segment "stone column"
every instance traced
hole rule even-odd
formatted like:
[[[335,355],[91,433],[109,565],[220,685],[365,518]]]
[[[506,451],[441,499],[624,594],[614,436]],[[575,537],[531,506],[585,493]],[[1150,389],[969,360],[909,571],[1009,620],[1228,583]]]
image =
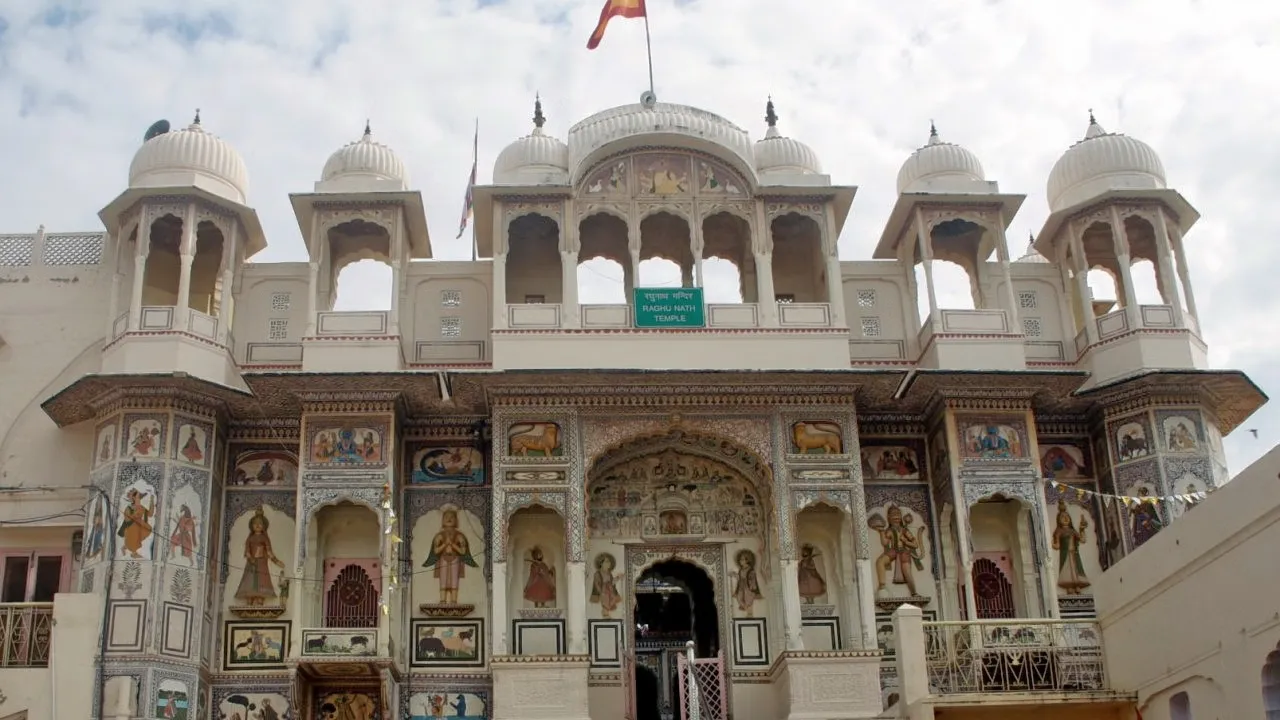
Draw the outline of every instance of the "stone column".
[[[757,288],[761,327],[779,327],[779,316],[773,280],[772,261],[772,253],[766,253],[758,252],[753,255],[756,267]]]
[[[907,711],[899,715],[917,720],[933,719],[933,709],[925,701],[930,696],[925,637],[922,609],[905,603],[894,612],[893,619],[896,654],[895,660],[897,668],[901,706]]]
[[[106,330],[105,334],[106,342],[110,343],[114,336],[114,329],[115,319],[119,313],[119,289],[121,281],[119,265],[120,246],[125,235],[122,227],[118,222],[115,231],[108,236],[107,242],[112,244],[113,251],[111,261],[111,284],[108,315],[106,323]]]
[[[507,306],[505,262],[507,254],[508,235],[501,201],[494,200],[493,205],[493,224],[494,234],[492,268],[493,329],[505,329],[508,325],[508,310]]]
[[[388,321],[388,333],[399,336],[400,330],[399,326],[401,295],[404,285],[404,265],[407,254],[405,244],[404,219],[402,211],[397,210],[394,216],[390,249],[390,263],[392,271],[392,293]]]
[[[1158,270],[1162,293],[1166,302],[1172,305],[1176,324],[1180,327],[1186,327],[1183,304],[1180,296],[1178,279],[1174,271],[1174,260],[1167,223],[1163,210],[1159,210],[1157,215],[1156,232],[1157,251],[1159,258]]]
[[[847,326],[842,272],[839,258],[838,239],[833,206],[829,201],[825,206],[824,221],[824,243],[828,302],[831,309],[833,327]]]
[[[1131,273],[1131,255],[1121,216],[1117,207],[1111,206],[1110,211],[1112,222],[1111,226],[1114,247],[1116,253],[1125,309],[1130,322],[1130,327],[1139,327],[1141,323],[1141,314],[1138,308],[1138,303]],[[1132,313],[1128,310],[1133,307]]]
[[[972,584],[973,556],[972,558],[969,522],[969,506],[964,494],[961,480],[957,475],[953,466],[951,470],[951,481],[952,499],[955,509],[955,523],[960,569],[963,574],[959,579],[965,592],[964,614],[963,620],[973,619],[976,611],[976,598]],[[960,435],[954,415],[948,410],[945,420],[945,429],[949,444]],[[950,447],[947,455],[951,457]]]
[[[230,335],[231,327],[234,314],[234,295],[233,290],[235,265],[239,250],[239,220],[232,220],[229,236],[224,243],[224,254],[221,265],[222,280],[218,305],[218,331],[217,335],[219,344],[225,345]]]
[[[135,267],[133,277],[128,321],[127,326],[131,332],[140,329],[143,294],[146,278],[146,263],[149,252],[151,235],[148,208],[144,204],[140,211],[140,218],[134,263]]]
[[[638,223],[634,226],[628,228],[628,253],[630,265],[629,272],[624,272],[624,288],[626,292],[626,303],[633,303],[633,292],[640,284],[639,270],[641,261],[642,237]]]
[[[1019,317],[1019,309],[1011,275],[1011,265],[1002,215],[998,214],[996,219],[997,237],[997,256],[1005,285],[1004,301],[1009,308],[1010,330],[1015,333],[1021,333],[1022,329]]]
[[[804,650],[801,603],[798,585],[798,561],[790,558],[781,560],[781,565],[784,612],[784,632],[787,651],[800,651]]]
[[[587,607],[587,580],[586,563],[580,560],[567,562],[567,617],[568,655],[587,655],[586,619]]]
[[[705,245],[702,220],[700,218],[694,225],[691,240],[691,251],[693,266],[692,270],[693,278],[692,286],[697,287],[705,287],[703,268]]]
[[[1171,234],[1171,245],[1176,262],[1177,271],[1182,285],[1182,289],[1186,300],[1187,312],[1195,318],[1198,326],[1198,313],[1192,287],[1188,262],[1185,252],[1182,233],[1180,228],[1173,226]]]
[[[875,577],[871,558],[857,558],[855,568],[857,581],[858,603],[862,648],[873,649],[878,646],[876,634]]]
[[[175,305],[174,330],[188,330],[190,323],[190,290],[192,266],[196,250],[196,207],[194,203],[189,203],[186,208],[182,225],[182,237],[179,248],[181,270],[180,268],[179,286]]]
[[[932,250],[927,228],[924,221],[922,211],[916,207],[915,216],[915,222],[917,233],[918,250],[924,269],[930,313],[930,325],[933,326],[941,320],[933,277],[932,268]]]
[[[1088,284],[1089,261],[1085,254],[1079,229],[1074,222],[1068,222],[1070,250],[1074,263],[1073,271],[1076,285],[1076,293],[1088,347],[1096,344],[1099,339],[1099,334],[1096,315],[1094,311],[1092,294]]]
[[[510,622],[508,618],[507,565],[504,555],[500,561],[496,555],[492,563],[491,596],[492,640],[491,644],[493,656],[508,655],[507,630]]]

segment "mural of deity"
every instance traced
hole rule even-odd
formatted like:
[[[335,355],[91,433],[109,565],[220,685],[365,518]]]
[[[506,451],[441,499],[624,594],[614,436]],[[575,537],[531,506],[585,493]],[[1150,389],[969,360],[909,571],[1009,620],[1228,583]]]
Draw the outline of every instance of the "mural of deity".
[[[862,470],[864,478],[874,480],[920,480],[920,469],[916,453],[912,448],[897,446],[888,447],[864,446],[861,450]]]
[[[478,564],[472,556],[468,539],[459,528],[458,512],[455,508],[447,506],[442,512],[440,528],[433,537],[428,556],[423,564],[423,568],[433,569],[433,576],[440,581],[439,603],[444,604],[458,604],[458,592],[460,580],[465,576],[465,565],[478,569]]]
[[[103,428],[99,431],[98,440],[96,444],[97,450],[95,461],[95,465],[108,462],[114,458],[115,448],[115,426],[109,426]]]
[[[637,170],[640,182],[640,191],[647,194],[660,195],[671,195],[687,193],[690,189],[690,182],[687,158],[675,156],[656,155],[637,159]]]
[[[485,700],[477,694],[454,692],[430,692],[414,694],[410,699],[410,710],[408,720],[436,720],[446,718],[457,720],[484,720],[488,717]]]
[[[992,424],[970,425],[965,432],[965,444],[966,456],[984,459],[1007,459],[1023,457],[1024,449],[1018,431],[1007,425]]]
[[[313,463],[328,464],[369,464],[382,462],[382,452],[381,433],[375,429],[364,427],[345,427],[320,430],[315,434],[311,450],[311,459]]]
[[[463,447],[435,447],[422,449],[415,453],[412,466],[411,481],[415,484],[466,486],[482,485],[485,481],[484,459],[480,451],[475,448],[462,446]]]
[[[751,616],[755,602],[763,597],[759,585],[756,567],[756,556],[751,550],[743,549],[738,552],[735,557],[736,570],[736,580],[733,595],[737,602],[740,610]]]
[[[297,460],[292,453],[279,450],[250,450],[239,455],[236,460],[235,468],[227,484],[231,486],[284,487],[295,486],[297,473]]]
[[[343,692],[327,693],[320,699],[319,708],[319,720],[374,720],[380,716],[378,712],[378,704],[373,697],[365,693]]]
[[[206,465],[207,434],[203,428],[188,424],[183,426],[179,429],[178,438],[179,445],[178,454],[186,462],[197,465]]]
[[[587,183],[586,193],[627,193],[627,160],[623,159],[596,172]]]
[[[180,558],[188,564],[192,564],[197,546],[197,526],[195,517],[189,505],[182,504],[173,522],[173,530],[170,536],[170,556]]]
[[[249,521],[250,532],[244,543],[243,558],[245,564],[240,581],[235,594],[237,600],[249,606],[264,606],[266,601],[277,599],[277,593],[271,577],[271,564],[283,569],[286,565],[275,555],[269,533],[270,522],[260,507]]]
[[[594,562],[595,570],[592,581],[592,587],[590,595],[590,602],[600,604],[602,617],[609,618],[612,612],[616,610],[622,599],[617,589],[616,558],[611,554],[606,552],[597,555]]]
[[[1041,445],[1041,469],[1043,477],[1050,479],[1068,479],[1090,477],[1092,474],[1086,463],[1083,449],[1074,445],[1066,444]]]
[[[1057,506],[1056,523],[1051,539],[1052,548],[1058,551],[1058,586],[1068,594],[1078,594],[1091,584],[1086,576],[1080,552],[1080,546],[1086,543],[1086,532],[1089,527],[1087,515],[1081,515],[1078,527],[1074,525],[1065,501],[1060,499]]]
[[[226,720],[292,720],[293,716],[289,714],[289,702],[282,694],[264,694],[234,693],[223,700],[214,714],[215,718],[222,718]]]
[[[877,593],[887,593],[886,573],[892,568],[892,584],[907,586],[910,596],[918,596],[914,571],[924,571],[922,559],[925,530],[923,526],[917,535],[910,529],[914,519],[911,513],[905,513],[896,505],[890,505],[882,517],[878,512],[870,515],[868,525],[879,534],[883,550],[875,562],[877,574]]]
[[[1196,452],[1199,448],[1199,442],[1192,421],[1185,417],[1175,416],[1164,419],[1163,426],[1167,448],[1171,452]]]
[[[535,608],[554,607],[556,598],[555,568],[544,561],[543,550],[538,546],[534,546],[530,551],[529,558],[525,559],[529,565],[528,576],[524,588],[523,595],[525,600],[533,603]]]
[[[128,440],[129,454],[137,458],[159,458],[162,451],[162,445],[163,434],[160,422],[152,419],[136,420],[130,424]]]
[[[92,510],[90,514],[89,528],[84,540],[85,555],[87,560],[98,558],[103,553],[106,536],[106,529],[105,504],[100,497],[95,496],[92,501]]]
[[[824,596],[827,591],[827,585],[818,568],[817,559],[820,553],[812,544],[806,543],[802,545],[797,570],[798,576],[799,594],[805,604],[813,604],[817,598]]]
[[[121,550],[125,556],[136,559],[150,559],[154,529],[153,523],[156,507],[154,492],[149,493],[138,487],[132,487],[126,491],[121,512],[122,518],[116,534],[121,540]]]
[[[1137,500],[1129,509],[1131,529],[1135,547],[1140,546],[1160,531],[1164,526],[1160,516],[1155,498],[1149,496],[1148,487],[1142,486],[1137,489]]]

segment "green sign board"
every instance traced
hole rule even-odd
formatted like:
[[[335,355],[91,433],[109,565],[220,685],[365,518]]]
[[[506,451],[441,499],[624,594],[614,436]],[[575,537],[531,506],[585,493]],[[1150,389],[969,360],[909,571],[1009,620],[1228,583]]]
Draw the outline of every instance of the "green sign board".
[[[634,288],[634,304],[635,324],[636,328],[702,328],[706,326],[704,298],[702,288]]]

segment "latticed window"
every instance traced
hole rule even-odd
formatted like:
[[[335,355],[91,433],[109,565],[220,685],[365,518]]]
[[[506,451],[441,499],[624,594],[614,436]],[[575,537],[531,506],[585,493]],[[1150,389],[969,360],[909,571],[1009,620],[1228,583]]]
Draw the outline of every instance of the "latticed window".
[[[973,565],[972,578],[978,619],[1012,619],[1017,612],[1014,604],[1012,585],[999,565],[989,558],[978,558]]]
[[[271,319],[269,322],[269,339],[274,340],[285,340],[288,336],[288,319]]]
[[[0,266],[18,267],[30,265],[33,253],[34,240],[31,236],[16,235],[0,236]]]
[[[881,335],[881,326],[879,317],[862,317],[861,322],[862,335],[865,337],[877,337]]]
[[[857,292],[857,303],[859,307],[870,308],[876,305],[876,289],[859,289]]]
[[[352,563],[343,567],[331,581],[326,594],[324,626],[338,628],[369,628],[377,626],[379,594],[368,572],[360,564]]]
[[[1029,317],[1022,319],[1023,331],[1024,335],[1031,337],[1038,337],[1042,335],[1042,322],[1040,318]]]
[[[451,338],[460,337],[462,333],[462,327],[461,318],[457,317],[443,317],[441,320],[441,336]]]
[[[101,261],[105,236],[99,232],[90,234],[68,234],[46,235],[43,253],[43,264],[53,266],[80,265],[98,265]]]
[[[291,307],[291,294],[288,292],[273,292],[271,296],[271,307],[273,311],[288,311]]]
[[[458,290],[443,290],[441,293],[441,303],[443,307],[459,307],[462,303],[462,293]]]
[[[1018,292],[1019,306],[1023,309],[1034,309],[1038,308],[1038,300],[1036,291],[1032,290],[1022,290]]]

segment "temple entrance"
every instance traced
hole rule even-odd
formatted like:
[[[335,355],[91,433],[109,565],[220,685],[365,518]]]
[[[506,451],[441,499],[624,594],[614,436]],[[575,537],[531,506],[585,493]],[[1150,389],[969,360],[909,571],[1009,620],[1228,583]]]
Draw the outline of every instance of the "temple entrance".
[[[680,697],[678,657],[687,652],[687,642],[692,641],[698,658],[714,658],[720,650],[719,618],[713,582],[704,570],[691,563],[674,558],[657,563],[644,571],[634,588],[634,627],[636,712],[636,720],[680,720]]]

